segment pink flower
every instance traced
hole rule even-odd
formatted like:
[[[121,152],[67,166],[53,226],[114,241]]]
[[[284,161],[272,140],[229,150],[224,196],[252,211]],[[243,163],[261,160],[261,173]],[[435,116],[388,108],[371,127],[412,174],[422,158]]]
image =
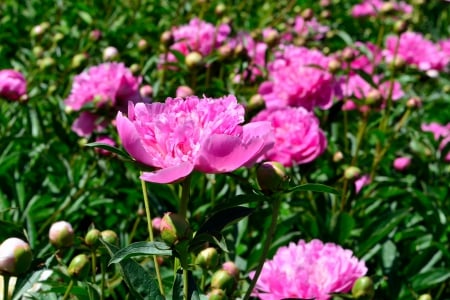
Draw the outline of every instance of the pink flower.
[[[182,179],[195,170],[206,173],[219,173],[230,172],[242,166],[252,164],[274,144],[269,138],[271,128],[269,122],[256,122],[242,126],[240,125],[244,120],[244,107],[237,103],[235,96],[228,96],[217,99],[206,98],[200,99],[194,95],[185,99],[179,98],[168,98],[165,103],[159,103],[130,105],[128,111],[128,118],[119,112],[116,120],[118,132],[123,145],[127,152],[139,162],[157,169],[152,172],[144,172],[141,178],[146,181],[160,183],[170,183]]]
[[[411,162],[411,158],[409,157],[398,157],[394,160],[393,165],[393,167],[398,171],[403,171],[407,169],[410,166]]]
[[[356,57],[350,64],[351,70],[361,70],[369,74],[373,74],[375,66],[377,66],[383,61],[382,55],[382,51],[375,45],[369,42],[367,43],[360,42],[356,42],[355,45],[358,48],[353,50],[356,56]],[[363,51],[364,48],[364,53]]]
[[[178,86],[176,90],[176,97],[179,98],[186,98],[184,97],[192,96],[194,93],[192,89],[188,86]]]
[[[27,84],[24,76],[20,72],[10,69],[0,70],[0,96],[8,100],[16,101],[22,98],[26,97],[27,88]]]
[[[322,39],[329,30],[329,27],[324,25],[320,24],[314,16],[311,20],[306,20],[302,17],[298,15],[295,19],[294,28],[293,28],[295,33],[299,36],[306,37],[311,37],[316,40],[318,40]]]
[[[422,124],[421,129],[426,132],[430,132],[433,133],[435,141],[439,141],[440,139],[439,150],[443,151],[442,150],[450,143],[450,122],[446,125],[442,125],[438,123],[434,122],[433,122],[429,124]],[[448,162],[450,162],[450,152],[445,155],[444,160]]]
[[[364,79],[359,75],[355,73],[350,75],[348,79],[342,81],[342,85],[341,89],[344,97],[354,97],[361,100],[365,98],[373,90],[378,90],[384,100],[388,99],[390,88],[391,83],[389,81],[385,81],[379,84],[377,83],[381,82],[381,77],[377,75],[373,76],[373,82],[379,85],[377,89],[370,84]],[[394,101],[398,100],[403,97],[404,93],[399,82],[395,81],[393,84],[391,97]]]
[[[381,11],[384,4],[387,3],[393,3],[393,10],[403,14],[411,14],[413,10],[412,6],[402,1],[400,2],[386,2],[382,0],[363,0],[362,3],[354,5],[351,13],[353,17],[358,18],[360,17],[375,16]]]
[[[368,174],[360,176],[357,180],[356,180],[354,184],[355,184],[355,191],[357,195],[360,191],[361,191],[363,187],[371,183],[370,177]]]
[[[269,81],[263,82],[259,88],[259,94],[261,94],[268,108],[291,106],[301,106],[309,110],[318,107],[322,109],[327,109],[331,107],[334,93],[337,86],[335,79],[331,73],[327,71],[328,65],[331,59],[317,50],[311,50],[303,47],[285,46],[276,56],[275,60],[269,64]]]
[[[118,110],[126,112],[128,101],[139,102],[143,100],[140,95],[139,90],[139,86],[142,78],[133,76],[130,70],[127,69],[123,63],[104,63],[100,65],[92,67],[80,74],[75,76],[70,96],[64,101],[68,111],[78,111],[89,105],[92,105],[91,112],[83,111],[80,116],[71,127],[79,136],[88,136],[94,131],[100,131],[106,127],[111,114],[115,115]],[[100,109],[106,116],[101,119],[98,113]]]
[[[431,70],[442,71],[449,62],[449,57],[435,44],[431,41],[425,38],[421,33],[413,32],[405,32],[400,37],[397,53],[397,56],[403,59],[407,64],[412,65],[423,71],[427,71]],[[382,52],[388,62],[394,60],[395,52],[399,38],[395,36],[389,36],[386,40],[386,49]]]
[[[252,119],[252,122],[259,121],[267,121],[271,122],[273,129],[273,135],[275,139],[275,143],[273,148],[266,152],[264,157],[269,160],[278,162],[288,167],[294,164],[303,164],[311,162],[324,152],[327,146],[327,141],[325,136],[320,127],[318,120],[313,113],[301,107],[296,108],[289,107],[277,109],[267,109],[262,111]]]
[[[111,138],[107,136],[100,136],[102,137],[97,137],[96,142],[102,143],[111,146],[115,146],[115,141]],[[104,156],[109,156],[113,154],[109,151],[101,148],[95,148],[96,152]]]
[[[279,248],[272,260],[266,261],[260,276],[257,281],[253,294],[263,300],[277,300],[285,298],[298,298],[322,300],[326,300],[331,298],[331,293],[347,292],[351,290],[352,286],[357,279],[365,275],[367,271],[364,261],[359,261],[353,254],[351,250],[345,249],[338,245],[331,243],[325,243],[316,239],[306,243],[303,239],[296,244],[291,242],[288,246]],[[251,272],[250,278],[253,278],[255,272]]]

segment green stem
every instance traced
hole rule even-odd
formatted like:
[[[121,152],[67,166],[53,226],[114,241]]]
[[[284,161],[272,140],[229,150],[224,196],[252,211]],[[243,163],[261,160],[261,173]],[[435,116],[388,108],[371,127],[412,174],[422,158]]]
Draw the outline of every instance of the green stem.
[[[141,184],[143,195],[144,201],[147,220],[147,224],[149,235],[149,239],[152,243],[154,239],[152,227],[152,221],[150,211],[149,203],[145,181],[141,179]],[[153,260],[155,268],[155,270],[158,282],[161,295],[165,296],[164,295],[164,289],[162,281],[158,263],[157,258],[154,254],[153,256]]]
[[[67,300],[70,294],[70,292],[74,284],[74,280],[71,280],[67,288],[62,300]]]
[[[269,229],[263,249],[262,255],[261,255],[259,263],[249,287],[243,299],[248,300],[249,299],[259,277],[263,267],[268,254],[269,249],[275,232],[278,217],[280,209],[281,200],[278,196],[274,202],[273,206],[271,223]]]
[[[94,250],[93,249],[91,257],[92,269],[92,282],[95,286],[96,280],[96,270],[97,266],[96,259],[96,251]]]
[[[101,281],[100,296],[100,300],[104,300],[105,292],[106,273],[106,262],[105,260],[101,260],[101,264],[100,262],[101,268]]]
[[[183,298],[184,300],[188,300],[188,270],[185,268],[183,268]]]
[[[188,205],[189,201],[190,191],[190,176],[188,176],[183,180],[182,185],[182,192],[180,202],[179,213],[182,217],[186,218],[187,216]]]
[[[9,286],[10,276],[8,275],[4,275],[3,278],[4,283],[4,287],[3,292],[4,292],[3,299],[8,300],[9,298]]]

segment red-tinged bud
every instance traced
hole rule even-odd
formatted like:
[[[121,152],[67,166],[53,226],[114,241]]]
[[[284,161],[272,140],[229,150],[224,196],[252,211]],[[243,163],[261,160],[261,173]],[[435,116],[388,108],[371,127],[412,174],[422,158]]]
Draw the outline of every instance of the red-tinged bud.
[[[422,106],[422,102],[420,98],[414,97],[409,99],[408,100],[406,104],[407,107],[410,108],[417,108]]]
[[[194,92],[189,86],[179,86],[176,90],[176,97],[187,98],[185,97],[191,96],[195,93]]]
[[[97,229],[92,229],[88,231],[85,237],[85,244],[92,248],[96,248],[100,245],[100,241],[99,241],[101,234],[101,232]]]
[[[219,256],[217,251],[214,247],[210,247],[201,251],[197,256],[195,262],[198,265],[202,268],[208,270],[214,269],[218,264],[219,260]]]
[[[340,151],[338,151],[334,153],[333,158],[333,162],[337,162],[341,161],[344,157],[343,153]]]
[[[374,296],[374,287],[373,282],[371,278],[367,276],[365,276],[357,279],[352,288],[352,295],[354,299],[363,300],[372,300]]]
[[[277,162],[271,161],[269,162],[265,162],[258,166],[257,171],[257,180],[260,187],[262,191],[266,193],[270,193],[278,191],[282,189],[284,183],[286,182],[287,178],[285,170],[282,164]]]
[[[160,229],[162,218],[158,217],[152,219],[152,228],[154,235],[159,235],[160,233]]]
[[[5,240],[0,246],[0,273],[10,276],[17,276],[26,272],[29,268],[31,264],[32,258],[32,253],[29,244],[22,240],[18,238],[13,237]]]
[[[68,275],[74,279],[81,280],[85,278],[89,274],[90,266],[90,262],[88,258],[85,254],[80,254],[76,256],[71,260],[71,261],[68,268]]]
[[[246,107],[247,111],[250,112],[257,111],[263,108],[265,104],[263,97],[259,94],[254,94],[256,95],[251,96]]]
[[[48,22],[44,22],[40,24],[33,27],[31,32],[31,36],[40,36],[42,35],[49,29],[50,25]]]
[[[94,30],[92,30],[89,35],[89,39],[92,41],[97,41],[101,38],[102,34],[102,32],[100,30],[96,29]]]
[[[355,53],[354,49],[350,48],[351,47],[347,47],[343,49],[341,55],[342,60],[348,62],[352,61],[355,57]]]
[[[70,223],[69,223],[65,221],[60,221],[52,224],[49,230],[49,239],[51,244],[58,249],[72,246],[74,241],[74,231]]]
[[[162,218],[160,226],[161,237],[169,246],[175,245],[182,241],[186,240],[190,240],[192,237],[192,231],[189,224],[185,218],[180,215],[176,214],[177,213],[168,212]]]
[[[358,167],[352,166],[350,166],[346,168],[344,172],[344,176],[345,178],[350,180],[351,179],[357,178],[361,173],[360,169]]]
[[[229,273],[230,275],[234,277],[237,282],[239,280],[239,276],[240,272],[235,263],[231,261],[228,261],[222,264],[222,269]]]
[[[105,241],[109,243],[109,244],[118,245],[119,241],[118,235],[113,231],[111,230],[105,230],[101,232],[101,238]]]
[[[161,34],[160,41],[165,47],[168,47],[173,44],[174,40],[174,39],[173,35],[171,31],[166,31]]]
[[[213,289],[207,295],[209,300],[227,300],[229,299],[224,290],[220,289]]]
[[[219,55],[220,60],[225,61],[223,60],[227,60],[232,57],[233,53],[233,50],[229,44],[225,44],[221,46],[217,49],[217,51]]]
[[[234,277],[225,270],[221,269],[220,269],[213,274],[211,280],[211,288],[214,289],[220,289],[224,290],[227,294],[232,292],[235,288],[237,282]]]
[[[138,42],[137,46],[140,51],[145,51],[148,47],[148,42],[144,39],[140,39]]]
[[[311,20],[314,16],[314,13],[312,9],[310,8],[305,9],[301,14],[301,17],[306,21],[307,21]]]

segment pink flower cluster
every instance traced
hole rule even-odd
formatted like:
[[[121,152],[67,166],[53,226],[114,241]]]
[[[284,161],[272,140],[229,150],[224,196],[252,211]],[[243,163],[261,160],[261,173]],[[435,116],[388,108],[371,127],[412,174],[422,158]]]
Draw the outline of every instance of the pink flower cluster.
[[[170,183],[182,179],[195,170],[207,173],[219,173],[230,172],[242,166],[252,164],[273,145],[270,136],[271,127],[269,122],[253,122],[243,126],[239,125],[244,121],[244,107],[238,103],[234,96],[229,96],[217,99],[207,98],[200,99],[194,95],[185,99],[179,98],[168,98],[165,103],[155,103],[149,104],[139,103],[135,105],[130,104],[128,111],[128,118],[119,111],[116,121],[119,136],[126,151],[139,162],[155,168],[154,172],[144,172],[141,178],[146,181],[158,183]]]
[[[434,138],[436,141],[440,141],[439,148],[439,150],[443,150],[450,142],[450,123],[444,125],[434,122],[427,124],[422,124],[421,129],[426,132],[430,132],[433,133]],[[450,150],[444,157],[444,161],[450,162]]]
[[[299,16],[298,15],[295,19],[294,28],[293,28],[295,33],[299,36],[306,37],[311,37],[316,40],[318,40],[322,39],[329,30],[329,27],[321,24],[314,17],[309,20],[305,20],[303,17]]]
[[[303,164],[311,162],[324,152],[327,146],[327,141],[325,136],[320,127],[319,121],[312,112],[308,111],[302,107],[287,107],[276,109],[267,109],[262,111],[252,119],[252,122],[259,121],[269,121],[273,128],[273,135],[275,139],[274,147],[267,152],[264,157],[269,160],[278,162],[287,167],[291,167],[294,163],[299,164]]]
[[[230,41],[229,44],[232,49],[242,45],[246,51],[249,61],[249,66],[241,74],[237,74],[233,80],[237,83],[243,81],[247,81],[253,82],[258,77],[262,76],[265,68],[266,58],[266,53],[268,49],[268,45],[265,43],[256,41],[252,38],[250,34],[242,33]],[[264,30],[263,33],[264,36]]]
[[[0,70],[0,97],[7,99],[7,100],[16,101],[22,98],[26,97],[27,89],[27,85],[26,80],[22,73],[11,69]]]
[[[387,3],[392,3],[394,11],[405,14],[411,14],[413,10],[412,6],[403,1],[399,2],[395,2],[391,1],[387,2],[382,0],[363,0],[362,2],[353,6],[351,13],[353,17],[358,18],[360,17],[375,16],[382,10],[383,6]]]
[[[285,46],[276,56],[275,60],[269,64],[268,68],[269,74],[269,81],[263,82],[259,88],[259,94],[261,94],[268,108],[291,106],[300,106],[310,110],[316,107],[323,109],[327,109],[331,107],[334,93],[337,86],[334,76],[328,71],[328,65],[331,59],[317,50],[311,50],[303,47]]]
[[[69,97],[64,102],[68,111],[76,111],[85,110],[87,106],[90,110],[81,112],[80,116],[72,126],[72,130],[80,136],[88,136],[94,131],[100,131],[108,125],[108,119],[112,113],[114,116],[117,110],[126,111],[129,100],[135,103],[143,100],[140,95],[139,90],[139,86],[142,78],[133,76],[130,70],[126,68],[123,63],[113,63],[105,63],[90,68],[75,77]],[[103,118],[100,117],[103,112]]]
[[[359,261],[353,254],[351,250],[347,250],[338,245],[331,243],[324,243],[319,240],[313,240],[307,243],[301,239],[297,244],[291,242],[288,246],[279,248],[272,260],[266,261],[253,293],[257,297],[263,300],[277,300],[285,298],[298,298],[307,299],[326,300],[331,298],[330,293],[346,292],[350,291],[355,281],[366,274],[367,270],[364,261]],[[255,275],[251,272],[250,276],[251,278]]]
[[[435,44],[431,41],[425,38],[421,33],[413,32],[406,32],[400,35],[400,39],[395,36],[389,36],[386,40],[386,47],[383,51],[384,56],[388,62],[392,61],[396,55],[401,58],[409,65],[412,65],[423,71],[435,70],[436,71],[442,71],[450,61],[450,56],[440,49],[439,45]]]

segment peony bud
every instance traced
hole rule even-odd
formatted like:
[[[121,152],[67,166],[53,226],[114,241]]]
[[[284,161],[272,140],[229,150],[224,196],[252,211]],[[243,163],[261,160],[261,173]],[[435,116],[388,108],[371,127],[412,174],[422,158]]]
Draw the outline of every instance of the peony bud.
[[[160,233],[160,228],[162,219],[159,217],[157,217],[152,219],[152,228],[154,235],[159,235]]]
[[[40,36],[42,35],[49,29],[50,25],[48,22],[44,22],[40,24],[33,27],[31,32],[31,36]]]
[[[137,64],[135,63],[131,65],[130,68],[129,68],[132,73],[132,74],[136,76],[139,75],[139,74],[141,70],[141,68],[139,64]]]
[[[278,44],[280,37],[280,36],[277,30],[273,29],[267,29],[263,31],[263,40],[269,47],[273,47]]]
[[[417,299],[418,300],[432,300],[432,298],[430,294],[424,294],[420,295]]]
[[[413,97],[409,99],[408,100],[406,104],[407,107],[410,108],[417,108],[422,106],[422,102],[420,98],[414,97]]]
[[[99,230],[94,228],[94,229],[89,230],[86,235],[84,240],[86,245],[87,245],[90,247],[95,249],[96,248],[100,245],[99,239],[100,239],[101,234]]]
[[[235,263],[231,261],[228,261],[222,264],[222,269],[226,271],[232,276],[234,277],[237,282],[239,279],[239,274],[240,272]]]
[[[395,11],[395,8],[393,3],[391,2],[384,2],[380,9],[381,13],[385,14],[389,14]]]
[[[229,299],[226,294],[224,290],[220,289],[213,289],[207,295],[209,300],[225,300]]]
[[[226,8],[225,4],[221,3],[220,3],[218,4],[217,4],[214,11],[216,15],[220,17],[221,16],[225,13],[226,9]]]
[[[340,70],[342,66],[338,59],[333,59],[329,61],[328,66],[328,71],[333,74],[335,74]]]
[[[352,294],[354,298],[354,299],[363,300],[369,300],[373,299],[374,295],[374,287],[373,282],[370,277],[366,276],[365,276],[358,278],[355,282],[352,288]]]
[[[346,168],[344,172],[344,177],[347,179],[353,179],[357,177],[361,174],[361,172],[359,168],[354,166],[350,166]]]
[[[171,31],[166,31],[161,34],[160,41],[165,47],[168,47],[173,44],[174,40],[173,36]]]
[[[47,69],[55,64],[55,60],[51,57],[45,57],[37,60],[37,64],[41,71],[42,70]]]
[[[140,39],[138,42],[137,46],[140,51],[145,51],[148,47],[148,42],[144,39]]]
[[[73,68],[77,68],[81,66],[81,65],[85,63],[88,57],[88,54],[86,53],[80,53],[73,56],[71,64],[72,69]]]
[[[152,86],[148,85],[144,85],[138,90],[140,91],[140,95],[143,97],[151,97],[153,93],[153,89]]]
[[[90,262],[88,258],[85,254],[80,254],[76,256],[71,260],[71,261],[68,268],[68,273],[72,278],[80,280],[84,279],[88,274],[90,269]]]
[[[105,230],[101,232],[101,238],[105,241],[111,244],[116,245],[118,244],[119,240],[118,236],[117,235],[114,231],[110,230]]]
[[[351,47],[347,47],[343,49],[341,55],[342,60],[348,62],[352,61],[355,57],[355,53],[354,49],[350,48]]]
[[[51,244],[58,249],[72,246],[74,241],[74,231],[70,223],[69,223],[65,221],[59,221],[52,224],[49,230],[49,239]]]
[[[192,237],[192,231],[189,224],[185,218],[180,215],[176,214],[177,213],[167,212],[163,217],[161,221],[160,226],[161,237],[167,244],[171,246],[176,244],[184,240],[190,240]]]
[[[195,263],[201,267],[201,268],[209,270],[213,269],[217,266],[219,261],[219,257],[218,253],[216,249],[212,247],[210,247],[203,250],[198,254],[196,258]]]
[[[180,97],[183,98],[190,96],[194,94],[193,90],[190,87],[186,86],[179,86],[176,90],[176,97]]]
[[[30,246],[24,241],[18,238],[13,237],[5,240],[0,246],[0,272],[10,276],[17,276],[26,272],[29,268],[31,264],[32,258],[32,254]]]
[[[44,52],[44,51],[43,47],[42,47],[38,45],[38,46],[33,47],[32,51],[35,56],[35,57],[40,58],[43,56]]]
[[[393,167],[398,171],[403,171],[407,169],[410,166],[411,162],[411,158],[409,157],[399,157],[395,159],[393,163]]]
[[[305,21],[309,21],[310,20],[314,17],[314,13],[312,9],[310,8],[305,9],[302,13],[301,16]]]
[[[333,158],[333,162],[337,163],[337,162],[341,161],[344,157],[343,153],[340,151],[338,151],[334,153]]]
[[[330,10],[322,10],[320,16],[321,18],[326,20],[331,18],[332,14]]]
[[[194,51],[186,55],[185,59],[185,63],[189,69],[194,69],[200,67],[203,63],[203,58],[201,54],[197,52]]]
[[[233,50],[229,44],[225,44],[221,46],[217,49],[217,51],[219,55],[219,59],[223,61],[228,59],[232,57],[233,51]]]
[[[246,107],[247,111],[257,111],[263,108],[265,104],[263,97],[259,94],[254,94],[256,95],[251,96]]]
[[[265,162],[258,166],[257,171],[257,180],[260,187],[262,191],[266,193],[270,193],[278,191],[283,188],[283,183],[285,183],[287,178],[285,170],[282,164],[274,161]]]
[[[119,53],[117,49],[117,48],[111,46],[107,46],[103,51],[103,56],[102,56],[104,61],[110,61],[114,60],[119,57]]]
[[[399,20],[394,23],[394,31],[398,34],[405,33],[403,32],[407,31],[408,25],[407,21],[403,20]]]
[[[226,270],[220,269],[213,274],[211,280],[211,288],[214,289],[221,289],[228,293],[232,292],[235,288],[236,282],[235,278],[230,274]]]
[[[365,100],[365,104],[370,105],[374,105],[378,104],[382,100],[382,96],[380,92],[379,91],[375,89],[371,89],[368,93]]]
[[[89,39],[92,41],[97,41],[101,38],[102,34],[102,32],[100,30],[96,29],[94,30],[92,30],[89,35]]]

